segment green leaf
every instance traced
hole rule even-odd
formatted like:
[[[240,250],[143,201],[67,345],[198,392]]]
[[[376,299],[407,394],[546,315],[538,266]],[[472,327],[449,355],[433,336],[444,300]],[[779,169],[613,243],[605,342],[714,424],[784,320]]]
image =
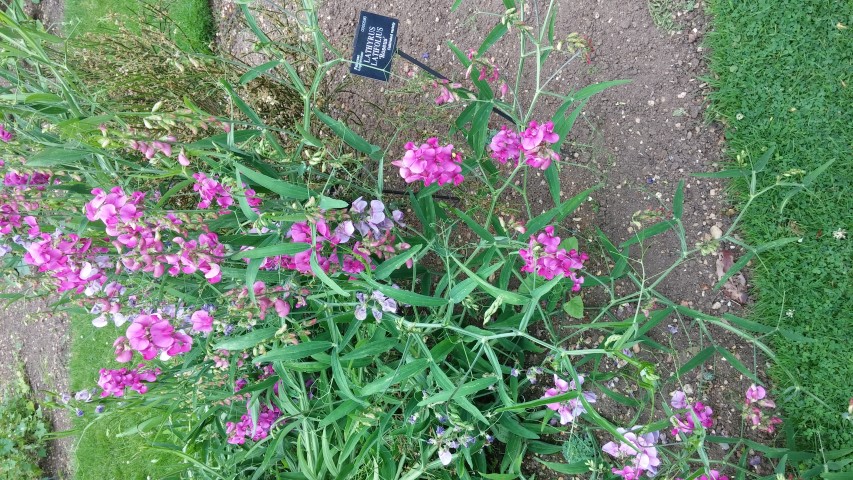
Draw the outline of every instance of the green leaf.
[[[450,291],[449,298],[451,303],[456,304],[460,303],[464,298],[471,294],[477,285],[474,279],[470,277],[456,284]],[[498,263],[496,264],[481,268],[477,273],[477,276],[481,278],[487,278],[504,265],[502,263]]]
[[[48,148],[29,158],[26,163],[27,167],[52,167],[60,165],[77,168],[84,167],[86,163],[91,161],[92,152],[71,149],[59,148]]]
[[[446,390],[422,400],[418,404],[418,406],[423,406],[442,403],[449,401],[457,397],[466,397],[487,388],[497,382],[497,377],[490,376],[474,380],[458,387],[454,389]]]
[[[503,415],[498,423],[512,434],[518,437],[533,440],[537,440],[541,437],[534,432],[525,427],[513,418],[513,414],[506,414],[508,415]]]
[[[332,129],[335,134],[339,136],[342,140],[356,150],[366,155],[375,160],[380,160],[383,156],[382,150],[378,147],[371,144],[353,131],[343,123],[331,117],[316,109],[312,110],[320,120]]]
[[[394,349],[397,344],[397,340],[392,338],[387,338],[380,340],[376,340],[372,339],[361,346],[356,348],[340,358],[344,363],[363,358],[374,357],[382,353],[387,353]]]
[[[245,85],[256,78],[273,69],[277,67],[282,61],[276,60],[271,61],[250,69],[240,77],[239,84],[241,85]]]
[[[716,351],[716,347],[710,346],[700,352],[687,362],[677,371],[676,375],[669,377],[671,379],[676,379],[681,377],[688,372],[708,360]]]
[[[464,212],[457,208],[453,208],[454,213],[470,228],[481,238],[489,242],[494,242],[494,236],[485,228],[479,224],[470,217]]]
[[[504,303],[514,305],[525,305],[529,303],[530,299],[517,293],[501,289],[491,284],[469,269],[461,262],[457,258],[453,257],[454,262],[475,282],[484,290],[495,298],[501,298]]]
[[[346,297],[350,297],[349,293],[344,290],[333,280],[329,277],[318,263],[316,251],[312,250],[310,260],[310,264],[312,271],[324,284],[332,289],[332,291],[341,296]]]
[[[683,214],[684,188],[684,182],[682,179],[679,183],[674,196],[673,207],[673,214],[675,218],[680,220]]]
[[[447,304],[447,300],[443,298],[428,296],[419,294],[406,290],[394,288],[386,285],[380,284],[369,278],[362,279],[385,295],[407,305],[425,307],[440,307]]]
[[[272,338],[278,329],[278,327],[268,327],[254,330],[239,336],[235,336],[226,339],[212,347],[215,350],[225,350],[232,351],[245,350],[254,346],[268,339]]]
[[[416,255],[421,250],[422,245],[418,244],[413,246],[403,253],[395,256],[385,261],[379,265],[377,267],[373,272],[374,277],[379,280],[386,279],[393,272],[405,264],[410,259]]]
[[[362,387],[359,391],[360,396],[365,397],[384,392],[393,385],[400,383],[417,374],[425,371],[429,363],[427,359],[417,359],[400,367],[399,369],[373,381]]]
[[[584,313],[584,308],[583,301],[581,296],[577,295],[572,298],[569,302],[564,304],[563,309],[568,315],[574,318],[579,319],[583,319]]]
[[[539,215],[528,221],[525,227],[527,232],[519,236],[519,241],[526,242],[529,237],[535,234],[551,223],[559,223],[589,198],[590,194],[601,187],[600,183],[576,195],[570,199]]]
[[[279,195],[285,199],[306,200],[311,197],[309,190],[305,187],[292,184],[276,179],[267,176],[263,174],[250,169],[242,164],[236,163],[234,167],[243,175],[259,185]]]
[[[775,151],[776,148],[775,145],[767,149],[767,150],[758,160],[753,166],[752,169],[755,173],[759,173],[763,171],[766,167],[769,160]]]
[[[283,362],[290,362],[320,353],[324,352],[332,347],[332,343],[327,341],[309,341],[293,345],[288,345],[274,348],[264,354],[254,358],[252,363],[266,363],[278,361]]]
[[[745,367],[742,362],[735,357],[732,353],[723,347],[717,346],[717,351],[736,369],[741,373],[752,380],[757,383],[762,383],[755,374]]]
[[[262,129],[266,127],[265,123],[253,109],[234,91],[232,87],[225,79],[221,79],[219,83],[226,91],[237,106],[251,121],[254,125]]]
[[[713,172],[705,172],[693,173],[692,176],[702,178],[730,178],[745,177],[749,175],[749,171],[745,170],[723,170],[725,171]]]
[[[319,209],[324,210],[342,209],[348,207],[349,203],[345,201],[331,198],[329,197],[321,196],[318,206]]]
[[[553,471],[566,474],[581,474],[589,472],[589,466],[584,462],[579,462],[570,464],[550,462],[542,460],[539,458],[533,457],[541,464]]]
[[[351,400],[347,400],[342,403],[330,413],[324,417],[322,421],[318,425],[317,429],[322,429],[347,415],[358,408],[360,404]]]
[[[311,244],[294,242],[292,243],[284,243],[256,248],[235,253],[231,258],[234,259],[249,259],[275,257],[282,255],[292,255],[303,252],[311,248]]]
[[[477,56],[480,56],[484,54],[499,40],[508,32],[508,28],[502,23],[497,23],[486,37],[477,52]]]
[[[663,233],[671,229],[675,226],[675,222],[669,220],[665,221],[659,222],[638,232],[633,236],[621,244],[619,249],[623,249],[634,244],[641,243],[649,238]]]

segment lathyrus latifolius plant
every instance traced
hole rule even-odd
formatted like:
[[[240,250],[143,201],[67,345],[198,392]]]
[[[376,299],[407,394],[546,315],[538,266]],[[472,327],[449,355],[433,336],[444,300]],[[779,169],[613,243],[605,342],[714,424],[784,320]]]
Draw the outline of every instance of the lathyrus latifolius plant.
[[[298,144],[289,152],[254,109],[226,84],[225,89],[244,120],[191,111],[189,120],[211,135],[196,141],[128,127],[121,115],[101,110],[54,69],[55,90],[11,93],[15,100],[3,106],[7,161],[0,210],[0,248],[9,267],[41,274],[44,283],[90,313],[94,327],[116,329],[115,356],[126,368],[101,370],[97,383],[102,404],[128,401],[160,413],[175,445],[157,445],[202,478],[525,478],[525,453],[557,453],[564,448],[548,441],[567,431],[589,430],[607,441],[598,457],[544,465],[561,473],[615,474],[626,478],[703,468],[712,478],[732,462],[708,463],[702,441],[735,442],[703,435],[713,412],[679,397],[663,419],[654,421],[654,398],[665,390],[654,365],[631,354],[647,331],[673,313],[718,326],[729,325],[666,299],[655,290],[660,280],[637,276],[626,261],[631,246],[670,229],[679,233],[685,256],[701,250],[687,248],[681,217],[683,194],[679,186],[670,218],[642,230],[618,247],[601,238],[616,267],[605,277],[584,271],[588,256],[560,225],[597,187],[560,199],[560,148],[582,108],[594,94],[622,82],[605,82],[570,94],[548,91],[555,74],[543,79],[542,66],[550,55],[567,55],[563,67],[584,54],[578,47],[567,51],[549,26],[555,9],[552,1],[541,33],[529,26],[524,8],[511,2],[479,49],[467,55],[451,44],[472,87],[442,85],[443,108],[461,109],[448,137],[411,138],[395,159],[313,104],[326,72],[346,60],[327,57],[326,42],[319,32],[314,5],[308,0],[297,17],[313,43],[315,79],[303,80],[283,58],[276,59],[303,102],[300,124],[287,132]],[[484,58],[490,47],[511,31],[518,37],[523,54],[515,78],[536,67],[532,104],[523,106],[496,66]],[[339,177],[343,173],[301,160],[305,151],[356,156],[377,166],[376,180],[357,186]],[[579,327],[605,332],[605,341],[587,348],[575,346],[559,327],[567,315],[589,321]],[[487,193],[481,208],[464,211],[440,200],[439,191],[470,187]],[[543,171],[555,207],[536,215],[527,188],[534,171]],[[613,393],[606,383],[615,376],[602,366],[615,360],[643,395],[639,400]],[[639,412],[630,428],[618,427],[595,410],[605,400],[625,404]],[[692,442],[681,457],[658,452],[662,430]],[[384,195],[386,167],[410,187],[403,200]],[[610,299],[600,310],[585,309],[579,291],[600,287]],[[535,106],[542,95],[558,96],[563,103],[547,118]],[[637,313],[630,321],[606,322],[613,308],[635,304]],[[519,211],[507,216],[501,205],[510,190],[522,198]],[[763,428],[775,425],[773,418],[751,409],[744,416]],[[511,119],[497,131],[488,127],[496,107]],[[636,284],[637,290],[617,296],[615,284],[620,278]],[[311,129],[324,123],[335,139]],[[694,363],[719,352],[715,347]]]

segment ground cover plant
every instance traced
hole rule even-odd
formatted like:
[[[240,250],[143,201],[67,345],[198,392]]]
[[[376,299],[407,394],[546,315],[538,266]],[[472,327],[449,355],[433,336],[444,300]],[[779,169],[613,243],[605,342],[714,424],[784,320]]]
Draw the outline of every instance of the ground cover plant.
[[[670,378],[661,378],[656,365],[633,353],[638,346],[673,354],[647,335],[672,315],[706,330],[720,327],[744,338],[773,360],[762,338],[785,329],[768,329],[732,315],[718,318],[688,308],[656,291],[666,274],[648,278],[631,253],[655,235],[674,231],[683,252],[669,272],[688,258],[737,240],[731,228],[719,240],[689,246],[682,222],[684,187],[676,188],[673,205],[658,217],[637,218],[639,232],[618,246],[599,235],[613,268],[602,276],[584,270],[590,257],[560,224],[595,191],[595,185],[560,200],[559,149],[585,104],[618,80],[568,92],[554,92],[540,70],[550,60],[566,66],[586,53],[579,37],[557,37],[549,8],[541,32],[529,28],[523,8],[509,1],[478,50],[456,52],[466,83],[435,85],[438,102],[459,108],[446,136],[408,139],[401,147],[373,145],[316,106],[327,70],[347,60],[330,54],[309,1],[299,15],[314,68],[300,72],[292,65],[293,47],[272,43],[246,15],[273,60],[245,72],[240,83],[264,76],[297,92],[303,107],[298,123],[290,128],[271,128],[226,79],[219,82],[234,111],[230,116],[213,115],[191,102],[175,117],[158,102],[144,113],[114,111],[84,95],[86,84],[66,72],[49,46],[62,41],[3,15],[11,48],[3,53],[17,63],[3,72],[15,89],[4,92],[3,249],[6,269],[41,274],[45,285],[63,296],[58,305],[88,312],[92,326],[114,334],[114,359],[126,366],[101,368],[95,389],[64,400],[67,405],[98,415],[121,415],[120,403],[146,412],[150,419],[122,433],[158,435],[150,450],[172,456],[194,475],[205,478],[523,478],[531,475],[523,461],[527,453],[566,454],[566,461],[541,461],[554,472],[629,479],[647,476],[694,478],[754,477],[749,449],[770,458],[776,474],[809,454],[761,445],[780,428],[775,403],[753,371],[710,337]],[[744,427],[740,436],[722,437],[708,434],[718,415],[694,392],[677,387],[678,378],[716,355],[724,358],[755,384],[734,394]],[[514,79],[533,69],[537,86],[530,105],[514,94],[513,80],[486,56],[491,45],[511,33],[518,38],[523,59]],[[555,207],[536,215],[527,188],[533,170],[544,170]],[[556,321],[576,317],[573,327],[602,333],[601,342],[576,349]],[[373,177],[357,183],[345,172],[346,156],[374,164]],[[456,187],[483,193],[481,205],[460,210],[450,196]],[[402,199],[385,195],[386,174],[410,185]],[[522,197],[522,210],[512,217],[500,207],[509,191]],[[533,104],[546,95],[560,100],[560,107],[545,117]],[[617,394],[607,385],[616,378],[637,386],[634,397]],[[606,299],[600,309],[584,305],[583,290],[597,289]],[[603,403],[621,404],[624,414],[614,421],[596,410]],[[492,130],[489,120],[497,107],[513,120]],[[796,238],[763,245],[738,244],[754,255]],[[753,193],[760,197],[779,188],[804,186],[793,179]],[[709,444],[727,445],[728,454],[709,458]],[[578,440],[563,445],[557,439],[568,431]],[[618,308],[632,307],[630,315],[616,316]],[[458,233],[474,232],[473,242]]]
[[[853,307],[847,299],[851,297],[850,265],[853,249],[848,233],[853,225],[850,181],[853,177],[851,115],[850,66],[853,43],[848,28],[853,10],[848,2],[796,2],[772,2],[713,2],[716,30],[711,39],[715,109],[728,123],[727,135],[734,169],[758,169],[759,187],[785,179],[801,179],[807,186],[807,195],[794,195],[795,190],[781,190],[760,199],[752,199],[744,181],[733,182],[734,197],[754,207],[742,222],[745,238],[754,243],[770,242],[781,237],[798,237],[800,241],[767,253],[755,267],[755,285],[759,295],[753,310],[753,319],[769,326],[780,325],[819,341],[806,342],[777,336],[773,346],[779,357],[779,368],[772,371],[778,394],[786,399],[783,405],[800,448],[812,450],[850,448],[853,444],[850,415],[846,414],[852,394],[848,383],[837,380],[852,375],[848,339],[853,332]],[[771,148],[776,148],[765,162],[756,162]],[[784,368],[795,372],[794,376],[785,375]],[[815,394],[803,394],[803,386]]]
[[[39,463],[46,453],[46,445],[49,426],[43,415],[43,410],[35,402],[35,397],[23,372],[20,362],[16,366],[16,375],[11,383],[11,387],[0,391],[0,478],[25,480],[42,478]]]

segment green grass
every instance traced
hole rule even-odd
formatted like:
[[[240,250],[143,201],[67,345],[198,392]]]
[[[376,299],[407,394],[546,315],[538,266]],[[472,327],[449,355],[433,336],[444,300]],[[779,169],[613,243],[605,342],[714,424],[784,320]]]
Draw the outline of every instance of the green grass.
[[[147,448],[152,440],[151,435],[144,436],[137,434],[116,437],[150,418],[143,410],[133,409],[112,410],[98,416],[88,411],[84,417],[75,418],[75,427],[83,430],[76,440],[74,466],[76,480],[131,479],[162,478],[176,469],[175,457],[162,455]],[[120,368],[127,365],[118,364],[115,360],[112,343],[124,331],[111,325],[98,329],[91,325],[91,315],[75,315],[71,320],[72,345],[69,369],[72,392],[94,387],[99,377],[100,368]],[[132,391],[129,398],[137,395]]]
[[[752,311],[753,319],[773,326],[779,323],[814,340],[806,343],[779,338],[774,345],[781,365],[771,371],[777,393],[783,400],[786,421],[793,429],[789,434],[800,448],[830,450],[853,446],[853,424],[842,416],[851,397],[853,320],[853,290],[851,286],[851,260],[853,256],[853,163],[851,152],[853,134],[853,3],[846,0],[717,0],[712,2],[715,32],[709,36],[714,87],[713,102],[716,112],[728,123],[727,138],[732,157],[743,151],[747,161],[755,161],[764,149],[775,144],[777,151],[758,180],[765,185],[774,183],[777,176],[796,168],[811,172],[830,160],[835,161],[808,190],[795,196],[780,215],[785,189],[759,199],[742,224],[744,237],[754,245],[785,237],[802,237],[802,241],[763,254],[753,267],[756,302]],[[745,184],[733,184],[734,197],[742,202],[748,194]],[[838,240],[832,234],[840,229],[847,230],[847,239]]]
[[[201,52],[209,52],[208,46],[214,35],[214,22],[207,0],[154,1],[138,0],[67,0],[65,10],[66,34],[97,31],[112,28],[106,14],[115,14],[133,31],[138,31],[138,18],[146,18],[150,23],[173,33],[176,44],[181,48]],[[163,5],[168,15],[168,21],[157,13]]]

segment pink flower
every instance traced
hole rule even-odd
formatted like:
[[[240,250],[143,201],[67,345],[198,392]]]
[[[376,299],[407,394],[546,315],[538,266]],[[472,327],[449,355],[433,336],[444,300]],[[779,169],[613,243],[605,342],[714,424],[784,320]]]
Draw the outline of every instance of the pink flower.
[[[116,370],[101,369],[98,384],[102,389],[101,397],[115,396],[116,397],[123,397],[127,388],[136,391],[141,394],[146,393],[149,387],[142,382],[150,383],[156,381],[157,377],[162,371],[158,368],[151,370],[142,370],[143,364],[139,364],[138,369],[130,369],[124,368]]]
[[[572,291],[579,291],[585,278],[577,276],[577,271],[583,267],[583,263],[590,257],[585,253],[580,253],[575,250],[567,251],[559,247],[561,241],[560,237],[554,236],[554,226],[547,226],[542,233],[529,237],[528,248],[519,250],[519,254],[526,264],[521,268],[521,272],[533,273],[550,280],[558,276],[565,276],[573,281]]]
[[[642,470],[636,468],[631,465],[625,465],[622,469],[612,468],[612,473],[621,477],[625,480],[635,480],[639,479],[642,474]]]
[[[400,168],[400,176],[408,183],[423,181],[426,187],[434,183],[441,185],[451,182],[455,185],[459,185],[464,178],[461,174],[461,166],[462,158],[460,154],[453,151],[453,144],[440,146],[436,137],[428,138],[426,143],[417,148],[413,142],[407,143],[405,147],[407,151],[403,159],[391,163]]]
[[[766,395],[766,391],[763,387],[752,384],[747,390],[745,395],[748,403],[752,403],[764,399]]]
[[[120,363],[126,363],[130,361],[133,355],[133,351],[128,342],[127,338],[123,336],[119,336],[114,342],[116,361]]]
[[[491,151],[491,157],[500,163],[504,164],[511,160],[517,163],[521,150],[521,146],[520,139],[517,133],[506,126],[502,126],[500,131],[492,138],[489,147]]]
[[[193,325],[192,330],[200,332],[208,332],[212,331],[213,317],[205,310],[199,310],[194,312],[191,316],[191,320]]]
[[[11,141],[12,137],[12,132],[5,129],[5,125],[1,124],[0,125],[0,140],[1,140],[5,143],[7,143]]]
[[[586,412],[582,402],[577,398],[570,398],[572,399],[546,404],[547,408],[557,412],[560,416],[560,424],[565,425],[574,421],[577,417]],[[583,376],[579,375],[580,384],[576,387],[574,381],[567,382],[555,374],[554,379],[555,387],[547,390],[542,398],[548,398],[553,397],[567,393],[571,390],[579,390],[584,380]],[[580,394],[590,403],[595,403],[597,398],[595,393],[585,391]]]
[[[553,122],[547,122],[541,125],[532,120],[526,130],[518,134],[504,126],[493,138],[489,146],[492,152],[491,157],[504,164],[509,160],[516,160],[516,165],[522,152],[527,165],[543,170],[547,169],[553,161],[559,160],[559,155],[549,147],[559,140],[559,135],[553,131]]]
[[[636,425],[630,431],[622,428],[616,429],[629,443],[621,442],[617,443],[612,441],[603,446],[602,450],[618,460],[622,461],[630,459],[629,470],[622,470],[635,478],[645,473],[650,477],[656,476],[660,461],[657,450],[654,446],[659,438],[659,432],[650,432],[639,436],[633,431],[642,428]]]
[[[185,167],[190,165],[190,162],[183,148],[182,148],[179,153],[177,160],[180,165]]]

